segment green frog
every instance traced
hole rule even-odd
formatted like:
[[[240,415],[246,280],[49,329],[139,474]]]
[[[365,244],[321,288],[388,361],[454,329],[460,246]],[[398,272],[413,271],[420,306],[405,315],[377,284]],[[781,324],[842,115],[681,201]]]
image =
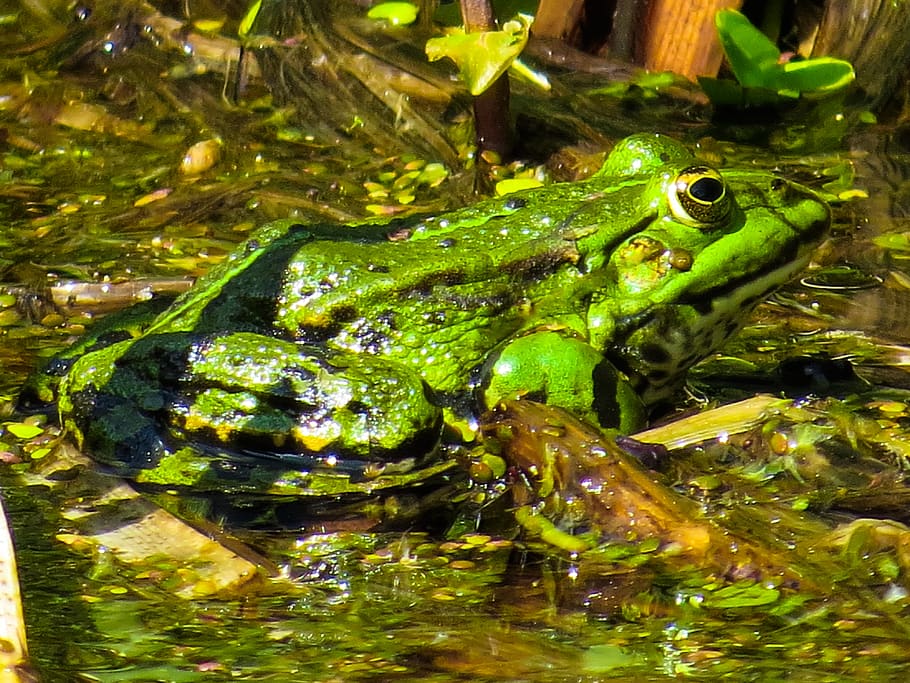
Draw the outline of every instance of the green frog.
[[[630,432],[644,424],[649,408],[676,391],[689,367],[721,346],[759,301],[802,269],[829,226],[829,208],[813,191],[760,170],[715,170],[669,137],[643,133],[618,142],[598,173],[586,180],[517,192],[445,214],[343,226],[282,220],[266,225],[162,312],[136,309],[106,320],[49,366],[44,377],[53,385],[64,427],[97,461],[142,483],[207,490],[326,496],[406,486],[451,467],[438,444],[470,439],[479,413],[505,399],[528,398],[563,407],[592,424]]]

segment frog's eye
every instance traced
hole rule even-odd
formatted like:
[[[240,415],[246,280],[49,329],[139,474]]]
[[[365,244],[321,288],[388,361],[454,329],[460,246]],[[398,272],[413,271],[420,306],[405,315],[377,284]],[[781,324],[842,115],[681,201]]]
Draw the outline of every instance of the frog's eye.
[[[732,201],[722,177],[716,170],[706,166],[693,166],[681,171],[669,188],[669,204],[674,217],[681,222],[697,227],[712,228],[724,223],[729,217],[732,206]]]

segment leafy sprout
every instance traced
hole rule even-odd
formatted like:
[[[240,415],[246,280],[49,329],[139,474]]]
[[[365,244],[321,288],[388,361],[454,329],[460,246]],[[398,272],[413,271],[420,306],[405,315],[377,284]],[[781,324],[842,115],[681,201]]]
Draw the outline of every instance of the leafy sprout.
[[[472,95],[478,95],[484,91],[515,62],[527,43],[529,30],[533,19],[530,15],[519,14],[513,19],[505,23],[500,31],[485,31],[468,33],[458,32],[428,40],[425,49],[429,60],[434,61],[447,57],[456,63],[462,78],[467,85]]]
[[[262,0],[254,0],[250,5],[240,23],[238,29],[238,34],[241,39],[244,39],[248,37],[257,18],[261,9]]]
[[[721,10],[714,17],[721,45],[737,83],[728,80],[699,77],[699,83],[714,104],[738,106],[760,104],[775,104],[807,95],[822,96],[842,89],[854,80],[855,74],[851,64],[843,60],[827,57],[785,60],[775,44],[737,10]]]

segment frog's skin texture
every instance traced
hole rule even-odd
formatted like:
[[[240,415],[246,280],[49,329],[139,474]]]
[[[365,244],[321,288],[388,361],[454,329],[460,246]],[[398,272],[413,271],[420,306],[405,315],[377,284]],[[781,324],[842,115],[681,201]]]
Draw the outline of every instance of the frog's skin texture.
[[[641,134],[620,142],[594,178],[491,199],[449,214],[354,226],[302,225],[290,219],[266,225],[139,333],[128,334],[113,321],[57,359],[59,408],[66,427],[96,459],[143,482],[320,495],[401,485],[444,466],[429,458],[445,423],[460,423],[502,399],[530,397],[564,407],[588,421],[628,431],[642,425],[647,407],[673,393],[691,365],[717,349],[766,295],[801,270],[829,225],[829,208],[809,190],[761,171],[710,169],[671,138]]]

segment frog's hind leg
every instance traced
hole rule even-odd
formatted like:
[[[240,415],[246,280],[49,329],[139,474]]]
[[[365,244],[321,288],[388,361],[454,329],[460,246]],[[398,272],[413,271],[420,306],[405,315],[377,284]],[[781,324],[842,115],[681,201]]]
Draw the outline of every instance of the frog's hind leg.
[[[318,464],[389,463],[417,460],[433,449],[441,433],[441,410],[432,402],[429,388],[415,372],[399,364],[379,357],[325,349],[252,333],[242,332],[215,336],[195,345],[189,357],[187,372],[174,403],[173,424],[186,438],[221,444],[307,468]]]
[[[373,356],[334,351],[249,332],[206,335],[179,332],[153,335],[92,352],[78,360],[68,377],[60,408],[68,429],[95,459],[111,467],[115,472],[146,481],[197,484],[209,475],[214,462],[226,474],[234,467],[239,477],[258,462],[277,464],[283,469],[307,470],[321,466],[362,473],[405,472],[424,462],[439,440],[442,423],[441,409],[432,402],[429,388],[415,372],[395,362]]]

